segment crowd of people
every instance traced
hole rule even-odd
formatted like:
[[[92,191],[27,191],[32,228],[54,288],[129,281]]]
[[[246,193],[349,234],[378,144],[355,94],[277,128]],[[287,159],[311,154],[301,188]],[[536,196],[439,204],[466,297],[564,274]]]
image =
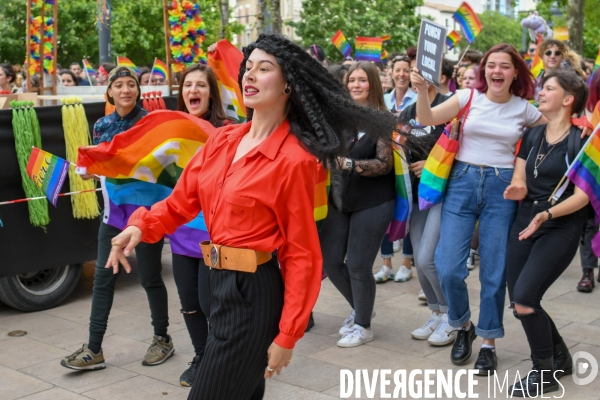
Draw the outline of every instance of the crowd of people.
[[[262,35],[244,50],[238,78],[249,119],[240,125],[224,115],[216,78],[210,67],[199,64],[189,66],[179,79],[178,110],[209,122],[218,130],[186,167],[171,196],[148,209],[130,210],[122,199],[112,202],[105,178],[101,178],[108,213],[122,216],[118,224],[106,217],[100,225],[88,343],[60,363],[69,369],[105,369],[102,344],[120,270],[131,271],[126,257],[135,249],[141,282],[148,295],[154,336],[142,363],[147,366],[160,365],[175,352],[168,330],[167,294],[161,277],[163,237],[202,212],[212,241],[203,259],[173,253],[173,272],[183,315],[196,354],[179,380],[182,385],[191,386],[190,399],[262,399],[266,380],[290,364],[295,343],[313,326],[312,311],[325,274],[353,310],[340,327],[338,347],[355,347],[377,339],[370,322],[375,315],[376,284],[408,281],[416,274],[422,290],[417,298],[429,306],[423,325],[414,327],[410,336],[434,346],[452,345],[448,358],[458,366],[471,360],[473,341],[479,334],[484,340],[473,367],[483,376],[497,369],[496,341],[504,336],[503,319],[507,287],[512,314],[521,322],[531,349],[533,369],[558,373],[533,373],[511,387],[514,396],[531,397],[559,389],[557,379],[572,373],[572,358],[551,317],[540,304],[544,293],[569,265],[580,247],[583,275],[576,288],[582,293],[592,292],[597,259],[591,249],[591,239],[598,229],[586,194],[567,180],[559,200],[549,200],[590,131],[588,124],[573,124],[573,116],[590,118],[600,98],[600,73],[560,41],[551,38],[526,50],[532,56],[537,52],[544,62],[544,72],[534,79],[524,56],[511,45],[500,44],[483,53],[470,50],[461,55],[459,64],[443,59],[439,88],[429,83],[416,70],[416,47],[390,55],[388,62],[376,63],[349,59],[330,65],[323,49],[315,44],[304,50],[281,36]],[[90,82],[78,62],[58,71],[64,86],[89,85],[107,86],[107,98],[116,110],[96,122],[93,133],[94,145],[107,142],[134,125],[148,113],[138,105],[141,85],[160,84],[146,67],[134,70],[108,63],[99,66],[96,80]],[[419,183],[427,157],[452,120],[460,122],[459,148],[449,176],[444,201],[424,211],[418,207]],[[392,132],[410,169],[413,202],[408,235],[400,242],[391,242],[388,232],[397,199]],[[313,216],[315,183],[327,167],[332,175],[327,216],[317,229]],[[481,287],[478,322],[472,322],[469,295],[465,280],[478,263]],[[0,63],[0,90],[18,93],[24,83],[20,69]],[[402,250],[402,261],[397,271],[392,264],[392,256]],[[383,265],[372,273],[379,255]]]

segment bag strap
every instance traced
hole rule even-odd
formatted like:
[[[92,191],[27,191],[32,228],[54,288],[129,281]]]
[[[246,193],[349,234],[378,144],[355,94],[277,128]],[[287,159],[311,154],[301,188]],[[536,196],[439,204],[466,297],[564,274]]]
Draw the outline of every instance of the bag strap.
[[[464,116],[463,121],[460,126],[460,135],[462,135],[464,130],[464,125],[466,121],[468,114],[470,110],[474,92],[474,89],[470,88],[470,94],[468,102],[465,105],[460,111],[456,118],[457,121],[460,121],[460,118]]]

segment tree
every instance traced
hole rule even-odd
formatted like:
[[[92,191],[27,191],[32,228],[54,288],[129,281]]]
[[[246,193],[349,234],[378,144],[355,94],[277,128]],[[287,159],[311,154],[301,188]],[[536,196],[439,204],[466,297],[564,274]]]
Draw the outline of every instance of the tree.
[[[583,25],[582,20],[584,5],[584,0],[568,0],[568,10],[567,23],[569,35],[569,41],[572,49],[581,55],[583,51]]]
[[[259,35],[264,32],[265,26],[265,16],[267,13],[267,0],[258,0],[258,11],[256,19],[256,24],[257,34]]]
[[[502,43],[513,44],[517,49],[521,49],[522,35],[522,29],[519,22],[503,15],[496,11],[488,10],[478,16],[483,27],[481,32],[474,40],[470,48],[481,52],[485,52],[495,45]],[[464,38],[459,44],[460,49],[464,49],[469,44]]]
[[[282,26],[281,9],[280,0],[270,0],[271,2],[271,6],[272,28],[272,32],[277,34],[281,34],[282,30]]]
[[[301,37],[301,45],[306,46],[316,44],[324,48],[328,57],[333,60],[339,60],[343,57],[331,42],[331,38],[340,28],[352,46],[354,46],[355,36],[379,36],[390,33],[391,41],[386,47],[388,52],[405,50],[408,46],[416,46],[417,42],[421,17],[416,15],[415,8],[423,4],[421,0],[372,0],[368,2],[360,0],[304,0],[300,21],[285,23],[296,28],[296,34]]]

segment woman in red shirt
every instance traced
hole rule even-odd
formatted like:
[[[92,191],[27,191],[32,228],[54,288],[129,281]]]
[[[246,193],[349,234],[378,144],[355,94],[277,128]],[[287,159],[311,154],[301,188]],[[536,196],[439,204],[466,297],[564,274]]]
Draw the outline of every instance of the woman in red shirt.
[[[113,239],[113,248],[106,266],[118,271],[120,261],[126,270],[130,269],[126,258],[140,241],[154,242],[196,216],[202,209],[212,242],[209,252],[211,301],[210,329],[204,358],[198,369],[189,399],[262,399],[265,381],[290,363],[295,343],[302,337],[320,288],[322,262],[320,246],[313,214],[315,186],[319,179],[318,161],[334,164],[337,157],[345,153],[345,143],[361,131],[373,132],[374,139],[388,138],[395,127],[395,118],[388,111],[380,112],[356,105],[341,84],[333,79],[321,65],[297,45],[281,36],[262,34],[257,41],[243,49],[244,59],[240,68],[239,81],[250,121],[244,124],[220,128],[209,139],[201,151],[189,162],[170,197],[154,205],[151,210],[139,209],[132,216],[126,229]],[[338,189],[335,181],[332,190],[334,196]],[[278,260],[270,257],[276,249]]]

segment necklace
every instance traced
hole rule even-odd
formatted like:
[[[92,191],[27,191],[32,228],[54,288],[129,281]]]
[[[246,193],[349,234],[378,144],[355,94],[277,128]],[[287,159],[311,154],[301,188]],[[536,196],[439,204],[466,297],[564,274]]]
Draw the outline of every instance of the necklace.
[[[534,162],[534,170],[533,172],[534,178],[538,178],[538,169],[545,160],[556,146],[557,144],[561,142],[564,138],[570,131],[570,126],[566,131],[557,141],[552,144],[549,151],[545,154],[540,154],[545,140],[550,146],[550,144],[547,139],[547,127],[546,127],[543,135],[538,149],[537,156]]]

